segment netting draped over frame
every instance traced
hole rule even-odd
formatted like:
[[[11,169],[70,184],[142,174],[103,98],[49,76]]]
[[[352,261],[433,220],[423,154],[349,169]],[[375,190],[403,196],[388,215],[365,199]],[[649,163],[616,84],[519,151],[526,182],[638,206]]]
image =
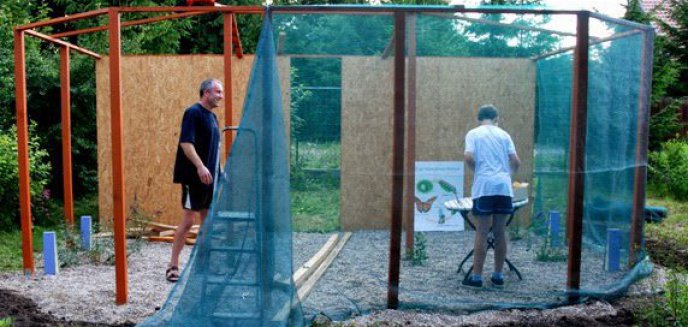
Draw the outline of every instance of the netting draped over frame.
[[[413,215],[415,234],[402,235],[402,247],[408,239],[415,247],[400,264],[399,307],[435,311],[465,312],[491,308],[544,308],[566,303],[572,296],[615,297],[651,270],[643,246],[632,248],[634,230],[643,216],[644,170],[647,166],[644,129],[647,123],[652,36],[651,28],[589,13],[587,128],[584,171],[572,172],[569,166],[576,37],[576,13],[566,12],[520,12],[516,6],[454,12],[419,6],[405,7],[404,15],[386,12],[355,13],[356,6],[337,12],[273,10],[265,21],[245,102],[244,115],[210,214],[187,268],[161,312],[146,323],[152,325],[246,325],[298,324],[320,312],[338,320],[387,308],[390,243],[396,56],[404,56],[406,137],[414,142],[401,146],[405,159],[415,159],[405,169],[404,209]],[[473,172],[464,161],[465,134],[477,127],[478,108],[489,103],[499,109],[498,127],[509,133],[523,164],[512,176],[516,210],[507,229],[507,264],[504,268],[505,286],[497,289],[490,284],[496,241],[491,238],[482,275],[486,286],[478,290],[462,288],[462,282],[474,269],[475,216],[471,215]],[[580,289],[568,289],[570,229],[567,222],[569,181],[573,173],[584,176]],[[327,241],[338,256],[320,256],[327,266],[294,290],[292,261],[304,268]],[[337,234],[341,231],[353,232],[348,241],[329,242],[326,232]],[[405,52],[394,41],[404,26]]]
[[[650,271],[647,260],[629,266],[629,256],[645,258],[643,246],[631,253],[632,222],[643,213],[633,211],[635,194],[644,183],[640,173],[648,163],[640,150],[646,142],[638,137],[649,111],[644,100],[652,31],[647,27],[594,15],[590,19],[586,164],[584,197],[583,238],[580,291],[567,289],[568,235],[567,227],[570,137],[577,16],[571,13],[519,13],[517,7],[492,7],[496,12],[430,12],[414,6],[405,16],[406,135],[414,134],[415,171],[405,169],[405,178],[412,180],[404,206],[412,207],[416,230],[426,232],[413,238],[422,250],[411,254],[402,262],[399,291],[400,307],[434,310],[470,311],[488,308],[545,307],[565,303],[573,293],[604,298],[614,296]],[[386,13],[273,12],[273,27],[280,59],[290,64],[290,160],[295,224],[332,215],[342,228],[355,233],[309,297],[302,301],[307,318],[321,311],[338,318],[386,307],[391,192],[394,78],[395,43],[394,15]],[[504,266],[507,286],[500,290],[488,287],[476,292],[459,286],[474,261],[471,252],[475,234],[458,210],[452,211],[445,204],[458,197],[471,197],[472,171],[463,163],[464,136],[477,125],[477,110],[484,104],[494,104],[500,111],[499,126],[511,135],[523,164],[512,180],[528,184],[519,196],[528,200],[516,213],[510,225],[507,258],[514,267]],[[489,286],[494,250],[490,247],[482,276]]]
[[[292,231],[289,207],[289,178],[286,135],[273,39],[269,19],[265,19],[250,80],[241,122],[228,160],[216,186],[212,207],[198,237],[198,242],[180,279],[161,310],[141,325],[150,326],[298,326],[303,324],[303,316],[292,278]]]

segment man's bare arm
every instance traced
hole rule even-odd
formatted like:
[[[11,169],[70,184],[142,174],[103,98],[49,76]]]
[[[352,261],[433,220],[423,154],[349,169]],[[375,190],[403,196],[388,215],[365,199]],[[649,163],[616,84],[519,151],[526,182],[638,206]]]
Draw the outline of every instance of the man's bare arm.
[[[202,161],[198,155],[193,144],[194,143],[182,142],[180,145],[185,155],[192,163],[196,167],[198,175],[202,183],[208,185],[212,183],[212,175]]]
[[[471,170],[475,170],[475,160],[473,152],[465,152],[464,154],[464,158],[466,163]]]
[[[517,154],[510,154],[509,156],[509,160],[511,168],[513,173],[517,172],[520,166],[520,160]]]

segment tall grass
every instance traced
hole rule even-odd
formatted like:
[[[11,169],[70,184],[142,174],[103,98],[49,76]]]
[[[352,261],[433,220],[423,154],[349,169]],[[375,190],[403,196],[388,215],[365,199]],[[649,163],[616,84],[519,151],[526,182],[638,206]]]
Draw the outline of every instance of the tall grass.
[[[300,232],[330,232],[339,230],[340,226],[339,220],[340,210],[340,181],[337,174],[312,174],[319,170],[338,170],[340,165],[340,147],[338,143],[304,143],[299,143],[297,152],[297,145],[293,143],[292,147],[291,182],[291,210],[294,230]]]

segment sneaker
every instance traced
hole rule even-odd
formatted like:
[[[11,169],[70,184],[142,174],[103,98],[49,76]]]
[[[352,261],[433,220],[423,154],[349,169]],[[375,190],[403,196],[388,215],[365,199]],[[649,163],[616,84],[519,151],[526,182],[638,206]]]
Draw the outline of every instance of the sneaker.
[[[462,285],[471,288],[482,288],[483,284],[483,281],[481,280],[474,280],[473,278],[467,277],[469,278],[465,278],[462,282]]]
[[[505,279],[492,276],[491,279],[492,286],[498,288],[503,288],[504,286],[504,280]]]

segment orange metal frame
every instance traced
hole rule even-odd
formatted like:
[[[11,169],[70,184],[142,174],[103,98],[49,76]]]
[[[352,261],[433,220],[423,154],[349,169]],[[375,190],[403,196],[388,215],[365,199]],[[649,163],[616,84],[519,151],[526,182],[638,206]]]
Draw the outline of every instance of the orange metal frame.
[[[224,55],[227,90],[225,117],[227,124],[232,125],[232,95],[231,91],[232,71],[232,48],[239,59],[244,55],[234,14],[262,14],[264,9],[258,6],[245,6],[229,7],[113,7],[17,26],[14,31],[15,76],[16,82],[15,90],[17,119],[19,175],[19,190],[22,236],[22,245],[24,273],[28,275],[35,273],[32,240],[32,221],[30,207],[30,193],[27,98],[26,88],[25,35],[30,35],[60,46],[60,71],[62,138],[64,196],[64,211],[65,219],[70,226],[74,224],[74,209],[72,189],[72,178],[70,96],[70,50],[99,59],[100,55],[59,38],[107,30],[109,34],[110,55],[109,70],[110,68],[112,154],[113,182],[114,231],[116,271],[116,304],[126,304],[128,297],[128,287],[126,249],[126,209],[124,179],[123,124],[122,107],[121,62],[121,28],[167,20],[217,12],[222,13],[225,21],[223,29],[225,37]],[[108,14],[108,25],[48,35],[33,30],[37,28],[100,16]],[[171,14],[124,22],[119,21],[121,14],[132,12],[171,12]],[[226,149],[228,154],[232,141],[231,134],[227,136]]]

